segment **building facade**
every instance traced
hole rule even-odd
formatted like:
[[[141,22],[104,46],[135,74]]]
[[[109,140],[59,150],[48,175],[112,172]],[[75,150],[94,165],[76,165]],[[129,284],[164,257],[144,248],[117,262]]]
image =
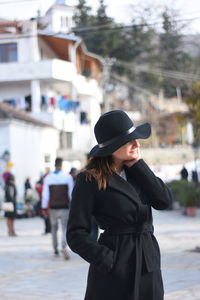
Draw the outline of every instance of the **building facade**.
[[[10,171],[15,175],[16,183],[18,191],[18,201],[23,201],[24,185],[25,179],[29,177],[34,188],[35,183],[45,171],[46,168],[54,168],[53,162],[56,157],[56,152],[59,146],[59,132],[56,128],[34,118],[22,111],[16,109],[5,103],[0,103],[0,181],[0,187],[3,186],[2,175],[7,169],[8,166],[11,165]]]
[[[95,142],[93,132],[93,127],[100,114],[102,98],[101,81],[102,67],[101,58],[88,52],[82,40],[71,32],[73,25],[73,21],[74,7],[61,4],[64,1],[56,1],[56,4],[49,9],[44,17],[21,22],[17,21],[5,21],[0,22],[0,101],[8,103],[18,109],[23,110],[40,120],[49,124],[58,129],[59,133],[59,144],[56,154],[61,156],[67,161],[84,161],[86,155]]]

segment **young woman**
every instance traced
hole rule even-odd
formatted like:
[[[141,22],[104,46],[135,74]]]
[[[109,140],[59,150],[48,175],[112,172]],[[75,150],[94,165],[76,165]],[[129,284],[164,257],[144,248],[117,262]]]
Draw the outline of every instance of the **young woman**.
[[[67,232],[68,243],[72,250],[90,263],[85,300],[163,300],[163,285],[160,267],[160,253],[158,244],[153,233],[152,214],[151,207],[160,210],[166,209],[171,204],[171,196],[168,189],[161,179],[157,178],[141,157],[139,139],[147,139],[150,135],[151,129],[148,123],[135,127],[126,113],[116,109],[101,116],[95,126],[95,134],[98,144],[90,151],[90,158],[86,167],[78,176],[73,192]],[[104,230],[97,241],[92,240],[90,236],[91,219],[94,215],[100,228]]]
[[[5,183],[5,202],[8,203],[12,203],[13,207],[13,209],[14,210],[5,212],[5,216],[8,230],[8,235],[11,236],[17,236],[15,230],[14,226],[14,222],[16,217],[16,200],[17,192],[15,184],[15,179],[13,174],[9,173]]]

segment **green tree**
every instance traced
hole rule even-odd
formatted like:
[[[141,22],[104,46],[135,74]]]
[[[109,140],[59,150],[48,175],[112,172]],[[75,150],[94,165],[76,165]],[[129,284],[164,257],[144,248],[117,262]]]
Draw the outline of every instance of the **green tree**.
[[[113,18],[109,17],[106,12],[106,5],[104,4],[104,0],[99,0],[99,6],[97,10],[96,15],[91,15],[88,7],[85,1],[78,0],[82,3],[77,6],[77,13],[74,19],[76,24],[77,28],[80,28],[80,31],[75,29],[75,32],[82,37],[85,42],[88,49],[93,52],[105,57],[114,57],[120,60],[126,61],[130,61],[138,57],[141,53],[149,51],[149,38],[146,38],[149,34],[144,26],[135,26],[136,22],[131,28],[124,28],[119,24],[116,23]],[[80,27],[82,27],[82,31]]]
[[[116,38],[111,36],[111,31],[109,30],[110,26],[114,25],[114,20],[111,18],[107,16],[106,9],[106,5],[104,4],[104,0],[99,0],[99,7],[98,7],[96,16],[93,17],[93,20],[94,26],[97,26],[97,30],[93,33],[92,39],[88,44],[88,46],[91,51],[96,53],[104,57],[109,56],[107,57],[111,57],[110,53],[110,49],[108,45],[110,42],[111,44],[111,49],[113,46],[113,40]],[[108,26],[106,27],[103,26]]]
[[[163,31],[160,35],[160,53],[159,57],[160,67],[164,70],[169,70],[183,72],[187,72],[190,67],[191,63],[191,57],[183,49],[183,36],[181,32],[185,25],[179,25],[175,20],[177,16],[173,9],[170,10],[166,8],[162,13],[162,23]],[[176,95],[176,88],[181,86],[183,95],[187,92],[188,86],[185,81],[181,80],[181,78],[167,78],[165,77],[162,82],[162,86],[164,90],[166,96],[171,97]]]
[[[89,51],[98,54],[103,57],[112,57],[117,59],[111,71],[121,74],[126,75],[130,81],[155,93],[159,91],[162,86],[166,96],[176,96],[176,87],[181,88],[183,97],[188,91],[189,84],[179,78],[176,79],[167,77],[162,77],[152,71],[154,67],[172,71],[187,72],[191,69],[191,59],[189,55],[183,51],[182,35],[181,31],[182,27],[175,21],[177,16],[175,15],[173,10],[166,9],[162,9],[163,30],[161,34],[155,26],[151,25],[152,11],[151,7],[142,7],[134,6],[133,11],[132,26],[123,26],[115,22],[114,19],[107,15],[105,1],[99,0],[99,5],[96,14],[92,13],[91,8],[87,5],[86,0],[79,0],[76,14],[74,18],[76,25],[75,33],[82,37]],[[146,71],[142,68],[139,70],[138,66],[147,66]],[[156,10],[154,6],[154,16]],[[147,72],[149,68],[152,72]]]
[[[74,16],[74,20],[76,25],[81,28],[82,27],[90,25],[91,19],[91,14],[90,16],[91,11],[91,7],[87,6],[85,0],[79,0],[79,2],[76,7],[76,12]]]

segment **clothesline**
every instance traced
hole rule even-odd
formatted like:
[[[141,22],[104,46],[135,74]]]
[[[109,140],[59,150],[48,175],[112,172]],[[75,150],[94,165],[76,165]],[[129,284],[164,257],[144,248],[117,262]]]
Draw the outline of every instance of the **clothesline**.
[[[66,112],[75,111],[79,107],[80,103],[79,101],[74,101],[72,100],[66,95],[51,96],[41,95],[40,103],[40,107],[41,111],[47,111],[49,107],[50,108],[58,108]],[[28,111],[32,111],[32,99],[31,95],[28,95],[20,97],[17,98],[3,99],[3,102],[5,102],[14,107],[18,109]]]

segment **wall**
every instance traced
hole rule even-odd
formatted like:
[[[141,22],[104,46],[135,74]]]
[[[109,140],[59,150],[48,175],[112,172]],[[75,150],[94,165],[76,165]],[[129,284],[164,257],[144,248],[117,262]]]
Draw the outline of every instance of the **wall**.
[[[63,32],[67,33],[70,32],[72,27],[74,26],[72,18],[73,18],[74,10],[74,9],[70,7],[70,8],[62,6],[61,8],[52,8],[48,13],[47,17],[50,22],[49,21],[49,25],[46,29],[46,30],[51,32],[52,31],[57,33],[59,32]],[[61,16],[66,17],[68,17],[69,22],[69,26],[67,27],[62,27],[61,24]]]
[[[5,151],[9,151],[10,149],[10,139],[8,138],[10,133],[9,126],[7,121],[0,120],[0,154],[0,189],[3,182],[2,177],[3,172],[5,171],[6,163],[3,159],[1,159],[2,156]],[[1,198],[0,200],[1,202]]]
[[[4,83],[0,83],[0,101],[5,99],[18,98],[30,94],[30,90],[31,86],[30,85],[30,81],[26,81],[28,82],[8,83],[9,82]]]
[[[161,165],[172,164],[170,165],[179,164],[183,164],[190,161],[194,160],[194,151],[191,146],[187,145],[185,146],[178,146],[162,148],[145,148],[141,147],[143,157],[147,162],[148,164],[155,165]],[[141,142],[142,144],[142,139]]]
[[[39,38],[39,46],[40,50],[41,60],[48,59],[58,58],[57,54],[41,39],[43,38]]]
[[[10,148],[10,141],[7,137],[9,136],[10,132],[8,124],[8,121],[4,121],[0,120],[0,142],[1,140],[0,145],[0,157],[4,152],[5,150],[9,150]]]
[[[53,166],[56,155],[56,151],[58,147],[58,140],[59,142],[58,134],[56,130],[44,127],[37,126],[33,124],[20,121],[13,120],[9,125],[10,131],[10,135],[4,140],[10,139],[10,145],[11,161],[15,164],[12,170],[16,177],[16,182],[18,189],[18,200],[22,200],[24,189],[24,180],[29,176],[34,187],[36,181],[38,180],[41,174],[44,170],[46,166]],[[44,163],[44,158],[45,154],[49,154],[51,157],[51,163]]]
[[[98,119],[101,113],[100,108],[100,104],[98,100],[94,97],[90,96],[84,96],[82,95],[80,100],[80,104],[79,111],[80,113],[82,111],[87,112],[88,118],[88,124],[80,124],[80,119],[78,115],[77,117],[76,128],[74,136],[74,149],[80,149],[80,151],[82,151],[86,153],[90,150],[93,145],[96,144],[96,140],[94,134],[94,126]]]
[[[5,37],[5,41],[4,39],[1,35],[0,38],[0,43],[2,44],[13,43],[17,43],[18,63],[19,62],[27,62],[32,60],[31,58],[32,54],[32,50],[33,50],[31,47],[31,40],[29,36],[21,36],[20,39],[13,36],[13,38],[8,38],[11,36],[9,35],[10,36]]]

